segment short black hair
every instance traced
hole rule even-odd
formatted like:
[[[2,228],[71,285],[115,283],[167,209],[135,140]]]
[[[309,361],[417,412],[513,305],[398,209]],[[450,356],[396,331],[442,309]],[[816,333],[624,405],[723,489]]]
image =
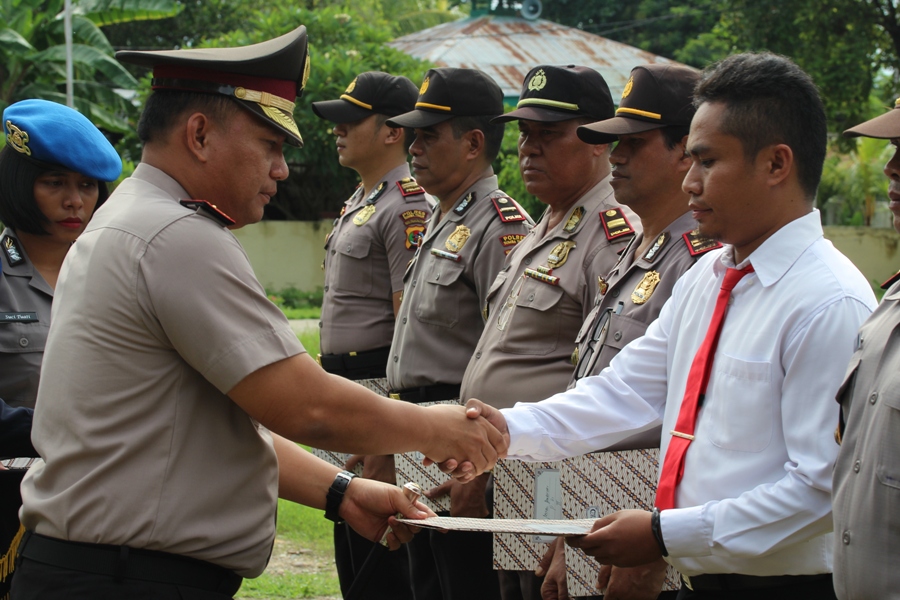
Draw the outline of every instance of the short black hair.
[[[43,174],[50,171],[71,171],[70,168],[32,160],[23,156],[7,144],[0,152],[0,222],[14,231],[37,235],[47,235],[46,227],[50,222],[41,211],[34,197],[34,183]],[[109,195],[107,183],[98,180],[98,198],[95,211],[105,202]]]
[[[676,145],[682,141],[684,137],[689,134],[689,126],[683,125],[678,125],[676,126],[668,126],[661,129],[662,135],[668,149],[670,150],[674,149]]]
[[[150,94],[146,102],[138,126],[137,131],[140,141],[145,144],[165,136],[185,112],[202,112],[215,120],[224,121],[237,110],[243,110],[235,100],[223,95],[187,91],[165,90],[157,90]]]
[[[478,129],[483,132],[485,140],[485,158],[488,163],[493,162],[500,150],[502,144],[505,126],[505,123],[491,123],[491,121],[496,115],[489,116],[456,116],[449,120],[454,138],[458,139],[470,131]]]
[[[770,53],[745,53],[731,56],[713,64],[704,71],[695,93],[694,102],[697,107],[704,103],[721,103],[725,105],[725,114],[722,123],[722,132],[740,139],[747,160],[753,160],[764,147],[775,144],[785,144],[791,148],[797,168],[799,183],[810,200],[814,199],[821,177],[826,152],[827,130],[824,107],[816,86],[810,77],[787,57]]]

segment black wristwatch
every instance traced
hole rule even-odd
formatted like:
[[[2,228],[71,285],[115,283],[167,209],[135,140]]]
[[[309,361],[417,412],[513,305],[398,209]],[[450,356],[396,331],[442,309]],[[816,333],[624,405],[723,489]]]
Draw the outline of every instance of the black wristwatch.
[[[328,491],[326,497],[326,506],[324,516],[328,519],[337,523],[342,521],[339,515],[339,509],[343,499],[346,490],[351,480],[357,476],[353,473],[345,470],[338,473]]]
[[[660,512],[658,508],[654,506],[651,516],[651,531],[658,545],[663,557],[668,557],[668,552],[663,539],[662,534],[660,520]]]

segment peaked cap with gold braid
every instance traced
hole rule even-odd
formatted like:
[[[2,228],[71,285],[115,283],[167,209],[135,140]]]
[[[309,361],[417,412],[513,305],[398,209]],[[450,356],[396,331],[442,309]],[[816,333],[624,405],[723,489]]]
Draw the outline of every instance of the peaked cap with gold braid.
[[[301,96],[309,74],[310,66],[305,25],[277,38],[260,43],[242,47],[155,51],[118,51],[116,57],[119,61],[153,68],[152,89],[157,90],[177,90],[226,95],[238,103],[286,134],[288,143],[302,147],[303,141],[293,116],[295,98]]]

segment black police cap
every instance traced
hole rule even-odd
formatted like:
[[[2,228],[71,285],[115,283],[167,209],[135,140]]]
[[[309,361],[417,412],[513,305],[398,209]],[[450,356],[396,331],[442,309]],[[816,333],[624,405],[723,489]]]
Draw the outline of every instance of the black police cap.
[[[358,75],[348,86],[338,100],[312,102],[312,110],[318,117],[336,123],[349,123],[358,121],[374,114],[379,114],[392,117],[414,110],[418,92],[414,83],[406,77],[392,75],[382,72],[366,72]]]
[[[414,110],[388,120],[389,126],[400,127],[422,128],[429,127],[458,116],[495,116],[503,113],[503,94],[501,89],[491,77],[479,70],[458,68],[437,68],[428,71],[419,90],[419,96]]]
[[[504,122],[519,119],[548,122],[562,121],[580,117],[589,117],[600,120],[614,116],[614,106],[608,86],[602,76],[595,70],[587,67],[574,65],[562,66],[542,65],[534,68],[526,75],[520,97],[516,110],[496,118],[493,122]]]

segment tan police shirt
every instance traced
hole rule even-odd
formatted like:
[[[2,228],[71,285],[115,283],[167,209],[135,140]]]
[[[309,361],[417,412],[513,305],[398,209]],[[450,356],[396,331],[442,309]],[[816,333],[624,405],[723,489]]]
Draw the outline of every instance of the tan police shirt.
[[[890,286],[876,310],[862,326],[856,341],[856,350],[848,366],[844,382],[837,395],[845,425],[839,454],[834,469],[833,507],[834,525],[834,584],[837,597],[842,600],[895,599],[900,591],[900,570],[896,567],[900,544],[900,280],[895,276],[895,282]]]
[[[483,327],[481,310],[491,284],[502,265],[508,251],[523,239],[533,223],[522,208],[498,189],[496,175],[478,181],[462,195],[449,213],[442,218],[437,206],[421,246],[405,275],[403,298],[397,320],[387,371],[389,387],[394,390],[439,384],[459,384]]]
[[[323,354],[344,354],[388,347],[392,339],[395,320],[392,295],[403,290],[403,275],[424,233],[431,211],[430,199],[411,177],[408,164],[404,163],[385,174],[366,198],[361,185],[346,203],[326,241],[325,280],[321,320],[321,349]]]
[[[15,233],[7,227],[0,236],[0,324],[0,398],[13,407],[23,406],[33,408],[36,399],[43,354],[49,330],[53,290],[33,266]]]
[[[60,539],[158,550],[209,561],[252,578],[264,571],[274,539],[279,470],[270,434],[224,394],[257,369],[304,351],[282,313],[268,300],[235,236],[216,220],[178,204],[187,194],[179,184],[161,171],[143,163],[111,195],[68,254],[59,279],[33,429],[33,442],[46,463],[30,469],[22,484],[22,521],[28,530]]]
[[[506,264],[493,283],[487,299],[487,322],[466,370],[462,385],[461,399],[480,398],[499,408],[511,407],[518,401],[538,401],[565,389],[573,369],[571,358],[574,338],[593,304],[597,291],[597,277],[608,273],[619,259],[619,254],[641,226],[633,211],[615,203],[612,189],[607,176],[574,204],[567,214],[552,230],[548,231],[547,212],[530,233],[509,256]]]

